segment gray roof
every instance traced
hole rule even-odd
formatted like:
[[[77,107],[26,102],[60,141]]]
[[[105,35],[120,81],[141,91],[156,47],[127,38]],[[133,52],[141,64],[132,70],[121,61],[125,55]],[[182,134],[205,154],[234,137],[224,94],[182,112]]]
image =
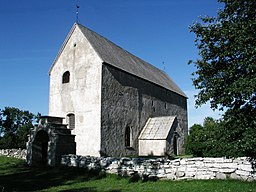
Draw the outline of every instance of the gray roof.
[[[167,139],[168,136],[174,122],[176,118],[175,116],[167,116],[163,117],[159,117],[149,118],[141,133],[139,137],[140,140],[163,140]]]
[[[146,62],[134,55],[123,49],[112,42],[93,31],[77,23],[75,23],[70,33],[70,36],[76,25],[77,25],[81,31],[95,50],[102,61],[108,64],[124,71],[131,74],[143,79],[158,85],[174,92],[185,97],[186,97],[185,93],[181,90],[167,74],[150,64]],[[61,52],[69,38],[68,36],[60,51]]]

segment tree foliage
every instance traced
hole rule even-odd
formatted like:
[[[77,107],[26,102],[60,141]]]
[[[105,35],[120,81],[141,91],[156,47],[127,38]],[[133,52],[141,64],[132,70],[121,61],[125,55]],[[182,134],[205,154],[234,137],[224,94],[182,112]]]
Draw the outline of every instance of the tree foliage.
[[[196,88],[200,90],[199,94],[197,96],[197,104],[200,105],[209,101],[210,101],[212,108],[225,107],[233,109],[251,106],[255,109],[256,105],[256,37],[256,4],[254,0],[235,0],[231,1],[227,0],[218,0],[225,4],[224,9],[218,12],[218,16],[216,18],[212,17],[207,17],[201,18],[203,24],[199,23],[196,23],[189,29],[196,34],[196,45],[199,50],[199,54],[201,58],[194,62],[197,70],[194,74],[193,82]]]
[[[256,136],[255,129],[247,128],[246,130],[245,127],[250,127],[250,122],[243,120],[244,126],[239,125],[242,117],[241,113],[237,113],[236,118],[232,114],[233,121],[215,120],[211,117],[207,117],[204,121],[203,125],[195,124],[190,128],[188,137],[185,145],[186,153],[198,157],[219,157],[223,156],[228,157],[239,157],[243,156],[256,157],[255,149],[256,147]]]
[[[224,144],[228,147],[227,153],[231,156],[248,156],[256,158],[256,118],[255,120],[256,115],[256,111],[248,107],[245,108],[232,110],[228,110],[225,114],[223,122],[223,133],[222,137],[225,142]]]
[[[233,156],[242,155],[256,156],[256,78],[256,2],[253,0],[218,0],[224,5],[223,9],[218,12],[216,17],[202,17],[200,22],[194,23],[190,28],[191,32],[195,33],[196,37],[195,41],[199,52],[200,58],[193,62],[197,69],[193,74],[193,84],[199,91],[195,105],[199,106],[209,101],[212,109],[226,110],[222,124],[222,130],[223,134],[221,138],[225,141],[226,147]]]
[[[27,139],[27,135],[29,134],[29,130],[33,127],[33,123],[38,119],[39,113],[37,116],[33,114],[28,111],[24,111],[17,108],[9,107],[5,107],[5,109],[1,110],[0,111],[0,148],[25,148]]]
[[[209,157],[226,156],[223,143],[220,142],[222,135],[221,129],[221,125],[220,121],[215,120],[210,117],[206,117],[203,125],[197,124],[195,124],[190,128],[189,133],[190,133],[187,139],[185,149],[186,147],[186,153],[189,154],[193,154],[193,156],[202,157]]]

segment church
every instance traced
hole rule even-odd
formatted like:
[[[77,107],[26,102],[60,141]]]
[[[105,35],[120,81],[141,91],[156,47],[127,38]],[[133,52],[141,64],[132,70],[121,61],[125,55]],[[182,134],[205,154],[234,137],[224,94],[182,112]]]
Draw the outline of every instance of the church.
[[[27,143],[29,164],[39,159],[53,165],[59,161],[61,155],[73,153],[78,155],[105,156],[121,157],[126,156],[154,156],[177,155],[183,152],[183,144],[188,133],[187,116],[187,98],[184,93],[166,73],[125,50],[102,36],[76,22],[71,29],[49,71],[50,80],[49,103],[49,116],[42,117],[39,124],[32,132]]]

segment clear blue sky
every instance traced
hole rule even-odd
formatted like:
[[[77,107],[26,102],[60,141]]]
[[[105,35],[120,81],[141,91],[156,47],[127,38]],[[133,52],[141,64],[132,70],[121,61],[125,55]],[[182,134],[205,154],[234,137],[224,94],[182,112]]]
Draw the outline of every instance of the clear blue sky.
[[[176,1],[172,0],[79,0],[80,9],[79,12],[79,22],[83,25],[91,29],[132,53],[161,69],[165,70],[187,95],[189,98],[188,102],[189,114],[189,125],[196,123],[202,123],[206,116],[218,117],[218,112],[213,113],[209,107],[209,105],[205,105],[198,109],[194,109],[194,100],[193,95],[197,93],[192,84],[191,78],[191,74],[196,68],[187,64],[190,59],[195,60],[198,56],[198,51],[194,44],[194,34],[190,33],[188,26],[198,19],[200,15],[204,16],[206,15],[215,16],[217,11],[222,6],[215,0],[180,0]],[[0,36],[0,110],[6,106],[15,107],[35,113],[39,112],[46,115],[48,114],[49,79],[48,72],[65,38],[76,19],[76,6],[77,0],[0,0],[0,21],[1,25]]]

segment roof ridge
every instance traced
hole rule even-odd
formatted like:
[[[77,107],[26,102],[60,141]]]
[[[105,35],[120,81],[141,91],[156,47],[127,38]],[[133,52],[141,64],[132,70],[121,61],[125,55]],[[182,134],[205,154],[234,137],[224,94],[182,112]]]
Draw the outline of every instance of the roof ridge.
[[[166,73],[162,70],[158,68],[152,64],[144,60],[132,53],[123,48],[115,43],[111,41],[105,37],[96,32],[89,28],[82,25],[78,23],[77,24],[78,26],[86,29],[95,34],[96,34],[107,41],[108,42],[119,48],[125,52],[142,61],[145,63],[146,63],[152,67],[156,68],[155,69],[160,71],[168,75],[167,73]]]
[[[140,58],[121,47],[108,39],[88,28],[80,24],[77,24],[88,40],[100,57],[104,62],[143,79],[151,82],[174,92],[184,97],[187,97],[184,92],[183,92],[167,73],[161,70],[155,66]]]
[[[74,24],[68,35],[65,40],[57,56],[54,61],[49,73],[50,73],[53,67],[66,45],[76,26],[81,32],[93,48],[99,57],[103,62],[108,64],[119,69],[144,80],[148,81],[157,85],[173,92],[187,98],[185,94],[172,79],[166,72],[147,62],[114,43],[101,35],[86,27],[78,23],[74,23]]]

